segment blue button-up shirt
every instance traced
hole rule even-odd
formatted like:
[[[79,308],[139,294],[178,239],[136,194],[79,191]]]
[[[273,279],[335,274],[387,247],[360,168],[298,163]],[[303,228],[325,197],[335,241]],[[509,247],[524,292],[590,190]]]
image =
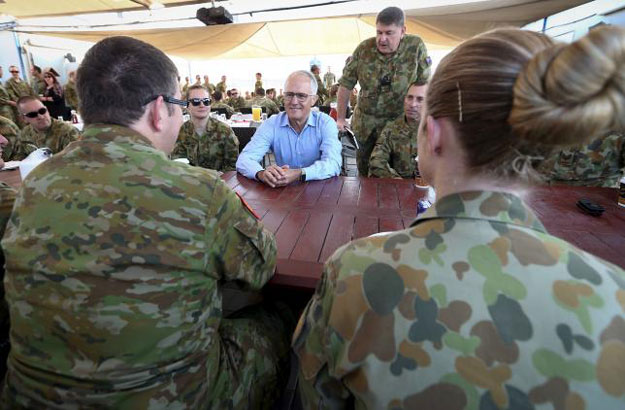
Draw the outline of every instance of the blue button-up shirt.
[[[270,149],[274,152],[277,165],[287,165],[291,168],[305,170],[307,180],[315,180],[324,179],[339,175],[342,162],[341,152],[342,146],[338,138],[338,130],[335,122],[329,115],[311,110],[307,123],[299,134],[290,125],[285,111],[271,117],[262,124],[240,154],[236,164],[237,171],[247,177],[256,180],[256,174],[264,168],[259,163]]]

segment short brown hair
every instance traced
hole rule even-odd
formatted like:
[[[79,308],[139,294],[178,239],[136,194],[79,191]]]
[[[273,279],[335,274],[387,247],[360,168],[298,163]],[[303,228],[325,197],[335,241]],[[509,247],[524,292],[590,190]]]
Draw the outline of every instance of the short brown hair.
[[[376,18],[376,24],[389,25],[395,25],[400,27],[404,27],[405,19],[403,10],[397,7],[387,7],[378,14]]]
[[[206,91],[210,96],[210,93],[206,87],[200,84],[195,84],[193,85],[188,87],[186,93],[185,98],[187,98],[188,99],[191,92],[191,91],[199,89]]]

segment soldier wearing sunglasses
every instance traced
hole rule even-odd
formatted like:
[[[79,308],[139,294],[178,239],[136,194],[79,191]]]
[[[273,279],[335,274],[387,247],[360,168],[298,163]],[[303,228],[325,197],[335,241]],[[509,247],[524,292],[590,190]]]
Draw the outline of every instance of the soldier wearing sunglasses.
[[[216,119],[210,117],[211,101],[208,91],[201,85],[192,85],[187,92],[189,105],[187,109],[191,118],[181,126],[173,153],[171,158],[187,158],[192,165],[224,172],[235,170],[239,149],[239,143],[237,138],[230,126]]]
[[[16,66],[10,66],[9,69],[11,76],[5,83],[5,87],[10,99],[11,100],[16,103],[21,97],[28,96],[36,96],[36,94],[27,82],[22,80],[19,75],[20,71]],[[16,105],[13,106],[14,111],[14,115],[17,121],[17,125],[23,128],[27,124],[19,114]]]
[[[39,99],[31,96],[26,96],[19,99],[17,103],[17,107],[21,117],[28,125],[22,129],[19,142],[13,150],[13,159],[18,160],[24,159],[29,153],[38,148],[47,147],[55,154],[63,150],[68,144],[79,139],[80,134],[76,128],[70,124],[64,122],[51,117],[48,110]]]

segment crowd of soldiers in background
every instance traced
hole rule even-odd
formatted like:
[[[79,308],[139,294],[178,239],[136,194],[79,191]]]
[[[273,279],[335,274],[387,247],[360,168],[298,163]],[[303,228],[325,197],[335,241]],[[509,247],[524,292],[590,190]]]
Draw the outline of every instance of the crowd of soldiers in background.
[[[202,78],[199,74],[195,76],[195,82],[191,83],[189,77],[185,77],[185,82],[181,86],[181,92],[184,97],[189,87],[193,85],[201,85],[208,90],[213,101],[211,105],[212,109],[222,108],[226,110],[229,116],[245,107],[259,106],[265,108],[268,115],[277,114],[284,105],[283,89],[279,88],[279,92],[274,88],[265,89],[263,85],[262,73],[255,73],[256,78],[253,91],[246,90],[243,96],[237,88],[227,88],[227,76],[222,74],[221,81],[216,84],[211,83],[207,74]],[[317,81],[318,87],[318,100],[315,106],[324,106],[329,107],[337,103],[337,97],[339,86],[336,77],[329,66],[322,79],[319,66],[313,64],[310,69]],[[350,107],[356,107],[358,91],[355,87],[350,98]]]

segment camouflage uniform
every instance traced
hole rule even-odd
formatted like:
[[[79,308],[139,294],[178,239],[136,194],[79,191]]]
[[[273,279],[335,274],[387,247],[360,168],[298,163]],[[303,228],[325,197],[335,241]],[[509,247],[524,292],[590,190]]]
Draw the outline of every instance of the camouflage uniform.
[[[203,82],[203,86],[208,90],[210,95],[212,95],[215,91],[215,85],[214,85],[211,83]]]
[[[581,186],[617,187],[625,166],[625,133],[611,132],[594,140],[586,146],[579,148],[569,148],[555,153],[540,165],[539,171],[553,184],[561,184]]]
[[[174,158],[187,158],[192,165],[224,172],[236,170],[236,163],[239,152],[239,143],[237,138],[230,126],[209,116],[204,135],[200,136],[196,133],[193,122],[189,120],[181,126],[176,144],[171,156]]]
[[[218,91],[223,92],[221,93],[225,95],[226,91],[226,83],[222,81],[221,81],[215,86],[215,90]]]
[[[329,94],[319,74],[313,74],[317,82],[318,87],[317,94],[319,98],[318,101],[318,105],[323,105],[325,101],[325,99],[329,97]]]
[[[73,125],[51,118],[51,125],[43,134],[34,129],[30,124],[21,130],[21,145],[32,144],[38,148],[47,147],[55,154],[61,151],[70,143],[79,139],[80,135],[79,131]],[[21,152],[29,151],[26,154],[27,156],[33,149],[26,149]]]
[[[230,318],[223,318],[221,284],[225,281],[238,281],[251,290],[259,291],[273,274],[276,262],[276,244],[272,234],[265,230],[215,172],[171,161],[144,137],[130,129],[114,125],[95,124],[86,128],[83,139],[37,167],[23,182],[2,245],[7,259],[6,290],[11,316],[11,350],[1,408],[82,408],[149,409],[254,408],[272,404],[279,358],[288,352],[288,332],[274,314],[269,316],[254,307],[253,313],[241,312]]]
[[[404,114],[385,126],[377,141],[370,158],[369,177],[390,178],[415,178],[417,150],[417,137],[419,122],[407,122]]]
[[[8,144],[3,148],[2,158],[6,161],[16,160],[24,158],[17,158],[20,150],[19,145],[21,143],[19,127],[12,121],[4,117],[0,116],[0,134],[4,136],[8,140]]]
[[[229,98],[227,104],[229,105],[233,108],[235,112],[240,111],[241,108],[246,107],[247,107],[247,102],[244,97],[239,96],[235,98]]]
[[[10,99],[16,102],[23,96],[37,96],[32,89],[29,84],[24,81],[19,81],[18,83],[15,79],[11,78],[5,82],[5,87]],[[22,128],[27,124],[19,113],[16,107],[11,107],[13,111],[13,116],[17,125]]]
[[[405,35],[401,41],[396,52],[389,56],[382,55],[377,49],[375,37],[365,40],[355,50],[350,61],[346,65],[338,84],[349,90],[353,89],[357,82],[360,84],[360,92],[351,122],[351,126],[360,144],[360,149],[357,154],[358,166],[360,175],[368,175],[369,158],[378,137],[386,124],[396,118],[403,113],[403,102],[410,84],[418,80],[425,80],[429,79],[431,62],[427,54],[426,46],[418,36],[410,35]],[[389,85],[382,85],[382,78],[388,79]]]
[[[517,197],[508,193],[467,192],[443,197],[408,229],[357,240],[339,249],[326,263],[324,274],[311,301],[303,313],[294,336],[294,348],[300,360],[300,386],[305,408],[341,408],[349,402],[354,409],[531,409],[536,408],[573,409],[622,409],[625,398],[625,271],[548,234],[531,210]]]
[[[335,82],[336,81],[336,77],[334,73],[328,72],[324,75],[324,77],[323,78],[325,86],[329,89]]]
[[[258,80],[255,82],[254,89],[255,90],[259,88],[263,88],[263,85],[262,80]]]
[[[213,109],[222,108],[226,110],[227,111],[227,115],[228,119],[234,112],[234,109],[226,103],[219,101],[220,102],[215,102],[211,104],[211,108]]]
[[[78,108],[79,101],[76,88],[76,84],[74,82],[68,81],[64,88],[64,93],[66,105],[72,109],[77,110]]]
[[[279,113],[280,112],[279,108],[272,100],[265,97],[261,97],[257,96],[248,101],[246,105],[248,107],[256,106],[265,107],[267,115],[268,116]]]
[[[47,87],[47,85],[43,79],[33,78],[33,84],[32,88],[34,93],[38,95],[40,94],[44,94],[45,91]]]
[[[0,116],[7,118],[13,122],[16,122],[16,113],[12,105],[9,104],[9,101],[13,101],[12,100],[7,91],[1,84],[0,87]]]
[[[3,283],[4,273],[4,256],[0,249],[0,382],[4,378],[6,371],[6,361],[9,351],[9,311],[5,299],[5,295]],[[0,181],[0,237],[4,235],[5,228],[8,222],[15,199],[16,191],[4,183]]]

